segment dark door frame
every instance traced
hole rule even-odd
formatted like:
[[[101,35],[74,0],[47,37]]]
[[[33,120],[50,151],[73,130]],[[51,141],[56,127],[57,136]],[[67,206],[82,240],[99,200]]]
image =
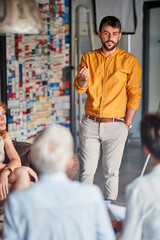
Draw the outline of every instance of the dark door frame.
[[[7,104],[7,77],[6,60],[6,37],[4,36],[0,36],[0,81],[1,87],[0,85],[1,97],[1,101]]]
[[[148,112],[148,105],[149,87],[149,49],[149,31],[150,13],[150,9],[160,7],[160,1],[151,1],[147,2],[144,2],[143,9],[144,16],[143,21],[143,87],[142,104],[142,113],[143,115]]]

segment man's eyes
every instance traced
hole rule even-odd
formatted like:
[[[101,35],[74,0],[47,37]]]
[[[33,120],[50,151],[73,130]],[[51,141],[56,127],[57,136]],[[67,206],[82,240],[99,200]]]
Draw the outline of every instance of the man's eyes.
[[[112,34],[115,36],[117,36],[119,34],[116,32]],[[108,32],[103,33],[106,35],[110,35],[110,33]]]

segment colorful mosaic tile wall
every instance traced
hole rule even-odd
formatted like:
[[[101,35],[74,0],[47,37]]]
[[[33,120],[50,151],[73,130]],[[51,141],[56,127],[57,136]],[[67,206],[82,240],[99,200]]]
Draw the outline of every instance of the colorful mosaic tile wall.
[[[45,26],[46,34],[44,35],[9,35],[6,37],[7,53],[7,94],[8,116],[8,130],[12,138],[19,141],[23,141],[32,142],[35,136],[46,126],[56,123],[60,123],[70,128],[70,87],[69,60],[70,42],[69,9],[69,0],[37,0]]]

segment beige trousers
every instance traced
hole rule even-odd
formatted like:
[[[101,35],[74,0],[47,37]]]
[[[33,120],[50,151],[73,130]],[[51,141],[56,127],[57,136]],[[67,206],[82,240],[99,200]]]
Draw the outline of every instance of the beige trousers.
[[[119,174],[119,170],[122,158],[124,148],[128,133],[128,130],[123,122],[116,122],[98,123],[92,120],[85,117],[80,123],[80,131],[79,135],[80,141],[80,182],[93,183],[94,176],[97,168],[101,152],[102,152],[102,162],[104,181],[104,197],[110,199],[116,199],[118,194]]]

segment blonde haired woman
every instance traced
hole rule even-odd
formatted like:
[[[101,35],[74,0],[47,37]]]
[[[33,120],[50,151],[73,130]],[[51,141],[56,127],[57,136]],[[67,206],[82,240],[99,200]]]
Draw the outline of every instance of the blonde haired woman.
[[[1,102],[0,103],[0,198],[1,200],[5,199],[9,191],[23,189],[29,187],[31,184],[30,177],[33,177],[36,181],[38,180],[37,175],[31,168],[21,166],[21,161],[19,156],[13,145],[12,140],[9,134],[6,130],[6,123],[7,125],[6,116],[6,111],[7,109],[5,104]],[[11,161],[7,164],[4,163],[5,157],[5,150],[10,160]]]

